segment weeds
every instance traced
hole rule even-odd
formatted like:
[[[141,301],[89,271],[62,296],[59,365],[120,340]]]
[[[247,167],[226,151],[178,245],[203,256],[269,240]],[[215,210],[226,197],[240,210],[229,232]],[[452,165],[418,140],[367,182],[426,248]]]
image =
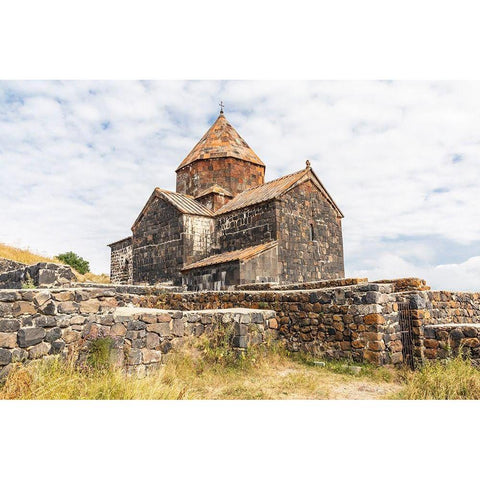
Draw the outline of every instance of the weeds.
[[[480,371],[474,367],[469,359],[459,356],[442,361],[433,361],[425,363],[419,370],[412,372],[407,371],[403,372],[403,381],[406,385],[395,397],[401,399],[449,400],[460,399],[480,399]]]
[[[459,356],[442,362],[429,362],[416,371],[398,370],[337,360],[321,359],[325,366],[318,366],[318,358],[306,353],[288,352],[280,343],[254,346],[239,354],[232,350],[230,343],[234,331],[227,327],[224,331],[219,330],[184,343],[181,351],[170,355],[167,363],[143,378],[134,374],[130,375],[110,363],[112,348],[111,338],[97,338],[88,343],[84,362],[79,364],[70,357],[66,360],[49,358],[14,367],[0,388],[0,398],[5,399],[304,399],[359,398],[437,399],[480,399],[480,371],[471,365],[470,361]]]

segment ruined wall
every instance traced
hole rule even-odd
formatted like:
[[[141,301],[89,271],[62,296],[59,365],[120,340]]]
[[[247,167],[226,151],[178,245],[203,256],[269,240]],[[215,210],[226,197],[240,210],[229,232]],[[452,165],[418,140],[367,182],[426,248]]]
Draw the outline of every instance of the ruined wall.
[[[111,257],[110,280],[112,283],[121,284],[133,284],[133,264],[132,241],[132,237],[129,237],[112,244],[110,244],[111,252]]]
[[[277,215],[278,223],[281,227],[278,234],[279,245],[280,277],[282,283],[305,282],[323,279],[344,278],[343,243],[341,221],[333,207],[309,180],[294,188],[282,196],[281,202],[277,203]]]
[[[181,213],[169,203],[160,198],[155,198],[150,205],[144,215],[133,229],[133,283],[147,283],[151,284],[172,281],[180,285],[181,281],[179,270],[183,267],[183,221]]]
[[[27,266],[26,264],[3,258],[0,258],[0,274],[3,273],[13,270],[24,268]]]
[[[277,223],[275,205],[275,201],[271,201],[230,212],[216,217],[216,253],[241,249],[251,246],[266,243],[276,239],[277,235]]]
[[[224,328],[231,339],[233,348],[243,349],[250,345],[265,342],[268,335],[274,336],[277,325],[274,311],[238,309],[194,312],[133,308],[125,304],[139,304],[141,296],[148,291],[127,287],[123,291],[118,288],[0,291],[0,377],[7,373],[12,363],[56,355],[84,358],[88,351],[89,342],[98,338],[110,338],[112,342],[112,358],[116,364],[138,372],[155,367],[164,362],[170,351],[181,345],[182,339],[209,333],[218,328]]]
[[[184,167],[177,171],[176,184],[176,192],[182,193],[196,197],[206,189],[216,184],[227,190],[234,196],[247,189],[263,184],[265,167],[241,160],[230,157],[220,158],[198,160]]]
[[[13,270],[0,274],[0,289],[15,289],[22,288],[28,282],[33,282],[33,286],[42,287],[66,286],[75,283],[77,279],[71,267],[67,265],[51,263],[52,262],[41,262],[32,265],[26,266],[16,270]]]

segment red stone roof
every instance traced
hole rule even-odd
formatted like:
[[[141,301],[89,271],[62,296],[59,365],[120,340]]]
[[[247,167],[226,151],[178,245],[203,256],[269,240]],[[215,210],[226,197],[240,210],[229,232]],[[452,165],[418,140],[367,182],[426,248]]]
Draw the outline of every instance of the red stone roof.
[[[246,260],[266,251],[278,245],[278,241],[273,241],[268,243],[253,246],[238,250],[223,253],[211,256],[183,267],[182,271],[203,267],[223,263],[228,263],[233,261]]]
[[[256,187],[251,188],[240,193],[225,205],[216,211],[215,215],[219,215],[276,198],[287,192],[292,187],[306,180],[310,179],[324,195],[340,217],[344,216],[309,165],[305,169],[279,178]]]
[[[196,145],[179,166],[176,171],[198,160],[215,158],[232,157],[259,165],[264,166],[263,162],[259,158],[255,153],[226,119],[221,113],[215,122]]]

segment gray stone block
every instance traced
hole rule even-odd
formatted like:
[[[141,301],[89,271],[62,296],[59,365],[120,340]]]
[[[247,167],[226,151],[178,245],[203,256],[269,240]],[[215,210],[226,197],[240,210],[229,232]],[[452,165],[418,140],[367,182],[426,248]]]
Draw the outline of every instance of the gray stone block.
[[[7,349],[1,348],[0,349],[0,365],[6,365],[10,363],[12,358],[12,351]]]
[[[20,322],[17,320],[3,319],[5,320],[0,320],[0,332],[14,332],[19,330],[20,326]]]
[[[53,328],[46,332],[45,341],[51,343],[56,340],[60,338],[61,338],[62,332],[61,328],[57,327]]]
[[[45,329],[38,327],[34,327],[32,328],[23,328],[18,331],[18,343],[20,347],[27,347],[38,344],[45,338],[46,334]]]

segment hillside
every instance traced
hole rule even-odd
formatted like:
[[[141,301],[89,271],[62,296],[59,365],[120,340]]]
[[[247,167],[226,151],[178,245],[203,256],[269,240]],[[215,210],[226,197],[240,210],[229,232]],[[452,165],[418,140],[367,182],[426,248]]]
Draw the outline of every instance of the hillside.
[[[35,263],[42,262],[65,263],[55,258],[47,257],[31,252],[30,250],[22,249],[0,243],[0,257],[30,265]],[[100,274],[98,275],[90,272],[83,275],[74,270],[79,282],[110,283],[109,276],[105,274]]]

